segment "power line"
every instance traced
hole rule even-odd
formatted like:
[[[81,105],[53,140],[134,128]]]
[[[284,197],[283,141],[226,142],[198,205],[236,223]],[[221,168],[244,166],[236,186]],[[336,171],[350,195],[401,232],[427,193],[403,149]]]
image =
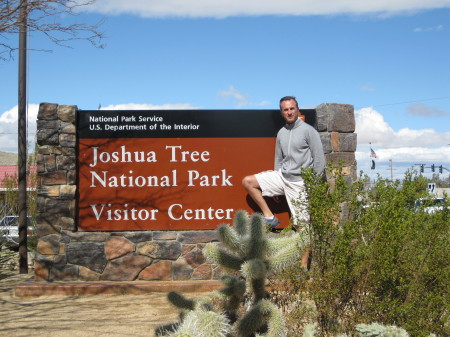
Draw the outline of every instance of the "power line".
[[[423,99],[419,100],[405,101],[393,103],[380,104],[376,105],[370,105],[373,107],[380,107],[397,105],[413,103],[418,103],[427,101],[442,100],[446,99],[450,99],[450,96],[443,96],[445,97],[440,97]],[[361,107],[357,107],[356,109],[364,108],[362,105]]]

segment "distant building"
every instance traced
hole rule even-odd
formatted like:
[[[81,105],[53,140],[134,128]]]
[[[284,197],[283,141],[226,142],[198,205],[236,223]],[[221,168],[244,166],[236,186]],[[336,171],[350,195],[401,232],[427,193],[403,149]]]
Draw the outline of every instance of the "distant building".
[[[6,186],[5,182],[9,179],[13,179],[17,180],[18,172],[18,168],[17,165],[0,165],[0,192],[1,192],[5,191],[7,186]],[[29,176],[30,173],[36,175],[37,171],[37,167],[34,165],[30,166],[29,167],[29,171],[27,172]],[[28,188],[35,188],[35,186],[32,186],[32,183],[29,179],[27,182]],[[17,187],[17,181],[16,182],[16,189]]]

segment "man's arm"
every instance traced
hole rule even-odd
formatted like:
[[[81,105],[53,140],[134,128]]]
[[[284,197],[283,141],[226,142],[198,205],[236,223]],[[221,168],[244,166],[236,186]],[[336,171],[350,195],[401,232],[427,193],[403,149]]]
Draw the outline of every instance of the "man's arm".
[[[313,170],[319,174],[323,173],[325,166],[325,159],[322,142],[321,141],[319,133],[312,127],[311,126],[311,130],[309,140],[309,144],[311,152],[311,155],[313,159]]]
[[[281,146],[280,146],[278,137],[277,137],[275,150],[274,169],[276,171],[278,171],[281,167],[281,163],[283,158],[282,153]]]

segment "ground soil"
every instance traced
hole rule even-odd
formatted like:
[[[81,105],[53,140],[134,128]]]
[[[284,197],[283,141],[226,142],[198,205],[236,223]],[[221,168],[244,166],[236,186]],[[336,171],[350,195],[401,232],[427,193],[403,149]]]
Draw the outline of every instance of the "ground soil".
[[[44,336],[49,337],[70,336],[143,336],[150,337],[154,336],[154,329],[160,325],[177,321],[178,315],[178,310],[166,301],[166,293],[152,293],[140,295],[98,295],[76,296],[46,296],[26,298],[16,297],[14,293],[15,285],[32,278],[32,275],[20,275],[16,272],[11,272],[8,276],[0,280],[0,336]],[[205,296],[204,292],[194,294],[183,294],[189,298]]]

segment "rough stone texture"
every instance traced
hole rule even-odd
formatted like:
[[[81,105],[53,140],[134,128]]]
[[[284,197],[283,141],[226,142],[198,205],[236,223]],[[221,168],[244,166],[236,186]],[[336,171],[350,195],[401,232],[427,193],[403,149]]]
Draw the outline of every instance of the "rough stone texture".
[[[122,237],[112,237],[106,242],[105,246],[106,258],[109,260],[125,255],[131,252],[134,252],[136,247],[133,243],[126,239]]]
[[[36,169],[38,174],[41,173],[45,172],[44,157],[45,156],[41,154],[37,154],[36,157],[37,162],[36,165]]]
[[[43,145],[38,148],[38,152],[39,154],[48,155],[53,154],[57,155],[62,153],[61,148],[57,146],[55,146]]]
[[[163,280],[168,281],[172,279],[172,275],[171,270],[172,263],[169,261],[160,261],[144,269],[139,275],[139,279],[142,280]]]
[[[63,265],[67,263],[67,259],[65,255],[51,255],[45,256],[47,255],[36,254],[35,259],[35,261],[40,263],[47,267],[55,265]]]
[[[176,240],[178,235],[178,233],[177,232],[167,231],[157,231],[153,233],[154,239],[155,240]]]
[[[60,196],[60,187],[57,185],[51,186],[45,185],[38,187],[37,193],[39,196],[48,197],[56,197],[56,198]]]
[[[73,147],[61,147],[61,154],[67,156],[73,156],[73,157],[77,155],[76,149]]]
[[[355,165],[355,155],[354,153],[346,152],[339,152],[335,153],[331,153],[325,156],[326,160],[327,163],[331,163],[333,167],[337,167],[343,164],[343,166],[351,166]]]
[[[62,121],[70,123],[75,123],[76,118],[77,106],[75,105],[59,105],[59,107],[57,111],[58,118]]]
[[[318,122],[318,130],[323,131],[327,130],[329,132],[341,132],[346,133],[355,131],[354,107],[348,104],[326,103],[319,105],[316,109],[317,116]]]
[[[38,130],[47,129],[52,129],[58,132],[58,129],[59,131],[61,125],[60,121],[56,120],[39,120],[35,123],[37,123],[37,128]]]
[[[153,232],[125,232],[124,234],[120,233],[114,233],[111,235],[122,235],[129,240],[134,243],[138,243],[148,241],[152,241],[153,239]]]
[[[99,281],[100,279],[100,274],[93,271],[88,268],[81,266],[79,266],[79,279],[83,281]]]
[[[58,223],[61,229],[73,231],[75,228],[75,219],[70,217],[64,217],[64,216],[59,218],[59,222]]]
[[[60,185],[60,198],[65,199],[74,199],[76,195],[76,186],[74,185]]]
[[[77,242],[68,244],[66,251],[67,253],[67,259],[68,263],[78,265],[84,266],[96,272],[101,273],[105,267],[107,262],[104,249],[104,244],[92,242]]]
[[[323,149],[325,154],[330,153],[332,152],[331,139],[331,138],[330,134],[326,133],[320,133],[321,143],[322,141]]]
[[[191,279],[196,280],[206,280],[211,279],[212,275],[212,270],[211,265],[207,264],[204,264],[196,268],[192,274]]]
[[[39,254],[46,255],[55,255],[60,254],[64,252],[64,248],[59,239],[60,239],[60,235],[56,234],[46,235],[41,241],[40,239],[37,245],[37,251]]]
[[[38,130],[36,136],[37,143],[40,145],[57,145],[59,141],[59,135],[58,130],[50,129],[47,129],[43,130]]]
[[[76,170],[69,170],[67,173],[67,183],[75,185],[77,181],[77,175]]]
[[[36,233],[38,237],[44,237],[44,236],[53,234],[60,233],[61,229],[59,226],[55,226],[50,224],[42,223],[37,223],[36,226]]]
[[[74,124],[70,123],[61,123],[61,132],[67,134],[76,134],[76,128]]]
[[[49,172],[53,172],[57,170],[56,160],[56,156],[52,154],[48,155],[46,155],[43,157],[44,161],[44,166],[46,171]],[[42,177],[46,175],[44,174],[40,176]],[[46,184],[48,183],[43,183]]]
[[[49,281],[74,281],[78,279],[78,266],[72,265],[65,265],[61,266],[55,266],[49,270]]]
[[[67,236],[71,242],[104,242],[110,237],[110,233],[92,232],[77,232],[63,231],[62,234],[63,236]]]
[[[62,147],[63,146],[68,146],[68,147],[77,145],[76,144],[76,136],[72,134],[65,134],[65,133],[59,135],[59,141]]]
[[[66,200],[56,199],[47,198],[44,204],[42,209],[46,212],[50,214],[58,214],[62,216],[69,216],[72,214],[72,210],[73,206],[70,200]]]
[[[194,270],[193,269],[186,261],[184,258],[182,258],[173,263],[173,280],[187,280],[191,279],[191,276]]]
[[[332,132],[330,133],[331,139],[331,147],[332,151],[337,152],[339,151],[339,133],[337,132]]]
[[[35,261],[34,266],[34,272],[35,280],[38,281],[45,281],[49,279],[49,271],[47,267],[43,264]]]
[[[178,241],[184,244],[191,243],[199,243],[203,242],[204,243],[208,242],[217,241],[218,240],[216,231],[212,230],[208,230],[210,231],[201,231],[183,232],[179,233]]]
[[[37,138],[38,205],[37,232],[39,239],[35,264],[35,280],[57,281],[142,280],[198,280],[219,279],[224,272],[219,266],[208,263],[203,253],[205,244],[217,240],[217,233],[212,230],[180,231],[77,232],[76,206],[77,190],[77,171],[76,106],[42,103],[39,108]],[[349,184],[356,179],[356,168],[355,153],[357,141],[353,106],[345,104],[328,103],[317,106],[317,124],[327,161],[337,167],[341,161],[343,165],[342,171]],[[333,170],[327,170],[327,179],[333,186],[335,179]]]
[[[194,268],[195,268],[204,263],[205,263],[206,259],[204,255],[202,250],[197,247],[196,247],[184,255],[186,262]]]
[[[114,260],[109,261],[104,271],[101,276],[101,280],[124,281],[131,281],[136,279],[138,275],[141,271],[152,263],[152,259],[146,256],[130,254],[119,258]]]
[[[60,155],[59,157],[58,155],[56,162],[58,171],[59,170],[65,170],[63,171],[74,170],[76,167],[76,161],[74,157],[70,156]]]
[[[38,120],[56,120],[58,119],[57,114],[58,108],[58,104],[46,103],[41,103],[39,107],[38,116]]]
[[[151,257],[155,259],[176,260],[181,254],[181,243],[174,241],[155,241],[151,242],[141,243],[137,245],[137,253],[144,255]]]
[[[67,172],[65,171],[56,171],[52,172],[49,172],[41,175],[41,184],[44,185],[57,185],[66,184],[67,182]]]
[[[357,141],[357,135],[354,133],[340,133],[339,136],[339,151],[344,152],[354,152],[356,151]]]

